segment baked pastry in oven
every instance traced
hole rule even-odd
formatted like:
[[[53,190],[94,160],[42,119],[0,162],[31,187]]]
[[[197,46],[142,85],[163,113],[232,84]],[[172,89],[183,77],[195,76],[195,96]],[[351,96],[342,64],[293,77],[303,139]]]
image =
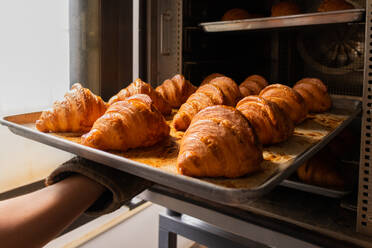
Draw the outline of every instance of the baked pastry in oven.
[[[236,178],[256,171],[260,169],[260,164],[263,159],[262,154],[262,148],[252,128],[242,114],[232,107],[224,106],[213,106],[204,109],[197,114],[193,119],[191,125],[185,133],[181,141],[179,155],[177,161],[177,169],[180,174],[197,177],[221,177]]]
[[[121,101],[126,99],[127,98],[136,94],[145,94],[149,96],[152,100],[154,105],[162,114],[167,115],[171,113],[172,109],[170,104],[156,91],[152,88],[150,84],[144,82],[140,79],[137,79],[127,87],[123,89],[109,100],[110,105],[118,101]]]
[[[226,12],[225,13],[221,19],[221,21],[227,21],[238,20],[252,18],[251,16],[252,16],[249,12],[243,9],[237,8],[233,8],[235,9],[231,9]]]
[[[220,77],[224,77],[225,75],[218,73],[213,73],[211,74],[206,77],[205,77],[200,86],[201,86],[208,83],[215,78]]]
[[[306,105],[304,100],[301,95],[291,88],[287,86],[280,84],[273,84],[266,87],[260,92],[259,96],[264,98],[277,104],[280,109],[287,114],[294,124],[298,124],[302,122],[306,117],[308,113],[307,105]]]
[[[258,95],[262,89],[266,87],[268,85],[267,80],[263,77],[259,75],[252,75],[248,77],[239,85],[239,89],[243,97],[251,95]]]
[[[103,115],[107,107],[105,102],[101,98],[101,97],[94,94],[88,89],[83,87],[78,82],[71,87],[71,90],[66,93],[62,101],[56,101],[53,105],[52,109],[43,111],[40,117],[36,122],[36,127],[39,131],[46,132],[88,132],[96,120]]]
[[[298,5],[295,3],[291,1],[282,1],[272,6],[271,11],[271,16],[274,17],[279,16],[283,16],[292,15],[301,14],[301,11]]]
[[[343,10],[352,9],[355,7],[353,5],[343,0],[323,0],[320,4],[318,8],[319,13],[320,12],[333,11]]]
[[[172,79],[168,79],[164,81],[161,85],[156,88],[156,91],[160,93],[160,95],[172,106],[170,107],[176,108],[180,107],[186,101],[190,95],[196,91],[197,87],[191,84],[190,81],[186,80],[184,76],[179,74],[176,74]]]
[[[187,100],[180,108],[180,109],[173,119],[174,126],[177,130],[182,131],[186,130],[190,124],[192,119],[198,112],[207,107],[215,105],[224,105],[235,106],[241,97],[239,89],[235,82],[231,78],[225,77],[217,77],[208,83],[198,88],[196,92],[191,95]]]
[[[340,169],[334,161],[338,161],[333,157],[325,150],[323,150],[303,164],[302,166],[298,168],[297,173],[298,178],[302,181],[306,183],[326,187],[331,187],[342,188],[346,185],[345,179],[340,171]]]
[[[316,78],[304,78],[297,82],[293,88],[297,92],[303,97],[308,108],[309,112],[322,112],[326,111],[330,108],[332,104],[332,100],[327,91],[327,88],[322,81]]]
[[[294,127],[293,123],[290,119],[275,103],[258,96],[247,96],[237,103],[236,109],[238,110],[246,117],[253,127],[259,139],[262,144],[273,144],[285,141],[292,135],[294,131]]]
[[[169,135],[170,129],[161,113],[156,108],[148,95],[138,94],[130,97],[122,101],[112,103],[103,116],[100,117],[94,124],[90,132],[82,136],[81,143],[87,146],[103,150],[116,150],[125,151],[132,148],[152,146],[165,138]]]

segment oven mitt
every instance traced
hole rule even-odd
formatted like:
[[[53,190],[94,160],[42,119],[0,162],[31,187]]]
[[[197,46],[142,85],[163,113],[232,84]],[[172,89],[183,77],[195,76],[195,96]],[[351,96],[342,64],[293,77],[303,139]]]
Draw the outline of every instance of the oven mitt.
[[[107,191],[103,193],[100,197],[86,212],[89,215],[97,216],[109,213],[117,209],[147,188],[149,188],[153,183],[144,179],[135,176],[110,167],[79,157],[75,157],[61,165],[46,178],[45,183],[48,186],[58,182],[75,173],[83,175],[99,183],[107,188]]]

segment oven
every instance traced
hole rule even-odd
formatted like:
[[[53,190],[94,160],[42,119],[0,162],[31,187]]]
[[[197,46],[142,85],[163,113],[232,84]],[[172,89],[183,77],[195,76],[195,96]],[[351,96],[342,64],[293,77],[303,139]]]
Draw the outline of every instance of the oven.
[[[232,78],[238,83],[242,82],[247,75],[258,74],[265,76],[270,83],[279,83],[291,86],[302,77],[319,77],[326,83],[331,94],[346,96],[351,99],[356,99],[362,101],[362,114],[355,119],[350,127],[353,136],[357,137],[357,146],[351,147],[346,159],[351,160],[359,174],[357,185],[354,193],[357,211],[354,215],[353,229],[368,236],[372,236],[372,199],[371,154],[372,58],[372,1],[352,1],[356,10],[337,13],[333,16],[327,14],[295,20],[288,16],[279,18],[270,22],[220,23],[221,16],[228,10],[234,8],[241,8],[268,16],[275,0],[254,1],[166,0],[121,1],[117,0],[70,0],[70,18],[71,82],[85,82],[85,86],[100,94],[106,100],[138,76],[155,86],[177,73],[181,73],[195,85],[200,85],[204,77],[212,73],[222,73]],[[320,1],[311,1],[297,0],[296,3],[309,13],[315,11]],[[326,199],[332,206],[340,201]],[[146,196],[150,199],[157,201],[152,196]],[[294,195],[302,194],[298,191]]]

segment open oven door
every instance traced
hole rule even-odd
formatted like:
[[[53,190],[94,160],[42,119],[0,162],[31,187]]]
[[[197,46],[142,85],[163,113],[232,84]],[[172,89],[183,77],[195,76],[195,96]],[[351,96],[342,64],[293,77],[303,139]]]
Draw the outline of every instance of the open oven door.
[[[80,82],[101,96],[106,100],[133,81],[137,76],[154,86],[177,73],[182,72],[182,1],[158,0],[148,1],[144,0],[134,1],[108,0],[70,0],[70,68],[71,74],[70,79],[71,83]]]
[[[80,82],[101,96],[106,100],[111,96],[115,94],[133,79],[133,3],[138,3],[138,1],[104,0],[69,0],[70,50],[70,83]]]

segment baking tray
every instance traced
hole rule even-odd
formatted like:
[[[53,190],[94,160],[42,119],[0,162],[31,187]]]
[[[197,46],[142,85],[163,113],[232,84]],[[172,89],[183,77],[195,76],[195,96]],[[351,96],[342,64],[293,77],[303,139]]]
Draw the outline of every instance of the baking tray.
[[[283,186],[299,190],[324,196],[334,198],[343,198],[348,195],[351,194],[354,188],[357,188],[358,182],[359,162],[355,161],[351,161],[339,160],[337,166],[339,172],[343,175],[345,182],[345,188],[325,187],[316,185],[312,185],[301,181],[298,177],[296,173],[295,173],[287,179],[282,181],[280,185]]]
[[[282,181],[280,185],[283,186],[307,192],[325,196],[333,198],[342,198],[352,192],[351,190],[334,189],[313,185],[304,183],[296,180],[291,179],[287,179]]]
[[[42,112],[3,117],[0,121],[3,125],[8,126],[13,133],[75,154],[141,177],[163,185],[177,189],[204,198],[225,204],[236,205],[249,201],[249,199],[264,195],[293,173],[300,165],[322,148],[354,119],[361,112],[361,102],[357,100],[338,98],[333,97],[333,107],[328,113],[309,115],[307,120],[297,127],[293,136],[285,142],[264,148],[264,161],[261,165],[262,171],[236,179],[216,178],[194,178],[182,175],[176,173],[176,162],[179,146],[179,142],[183,134],[172,129],[170,138],[150,148],[135,149],[125,152],[106,152],[79,144],[81,134],[69,133],[43,133],[35,129],[35,122]]]
[[[231,31],[254,30],[262,29],[279,28],[301,26],[313,25],[328,24],[343,23],[361,21],[363,18],[366,9],[352,9],[350,10],[335,11],[325,12],[320,12],[286,16],[274,17],[270,17],[249,19],[229,21],[208,22],[199,24],[205,32],[222,32]]]

